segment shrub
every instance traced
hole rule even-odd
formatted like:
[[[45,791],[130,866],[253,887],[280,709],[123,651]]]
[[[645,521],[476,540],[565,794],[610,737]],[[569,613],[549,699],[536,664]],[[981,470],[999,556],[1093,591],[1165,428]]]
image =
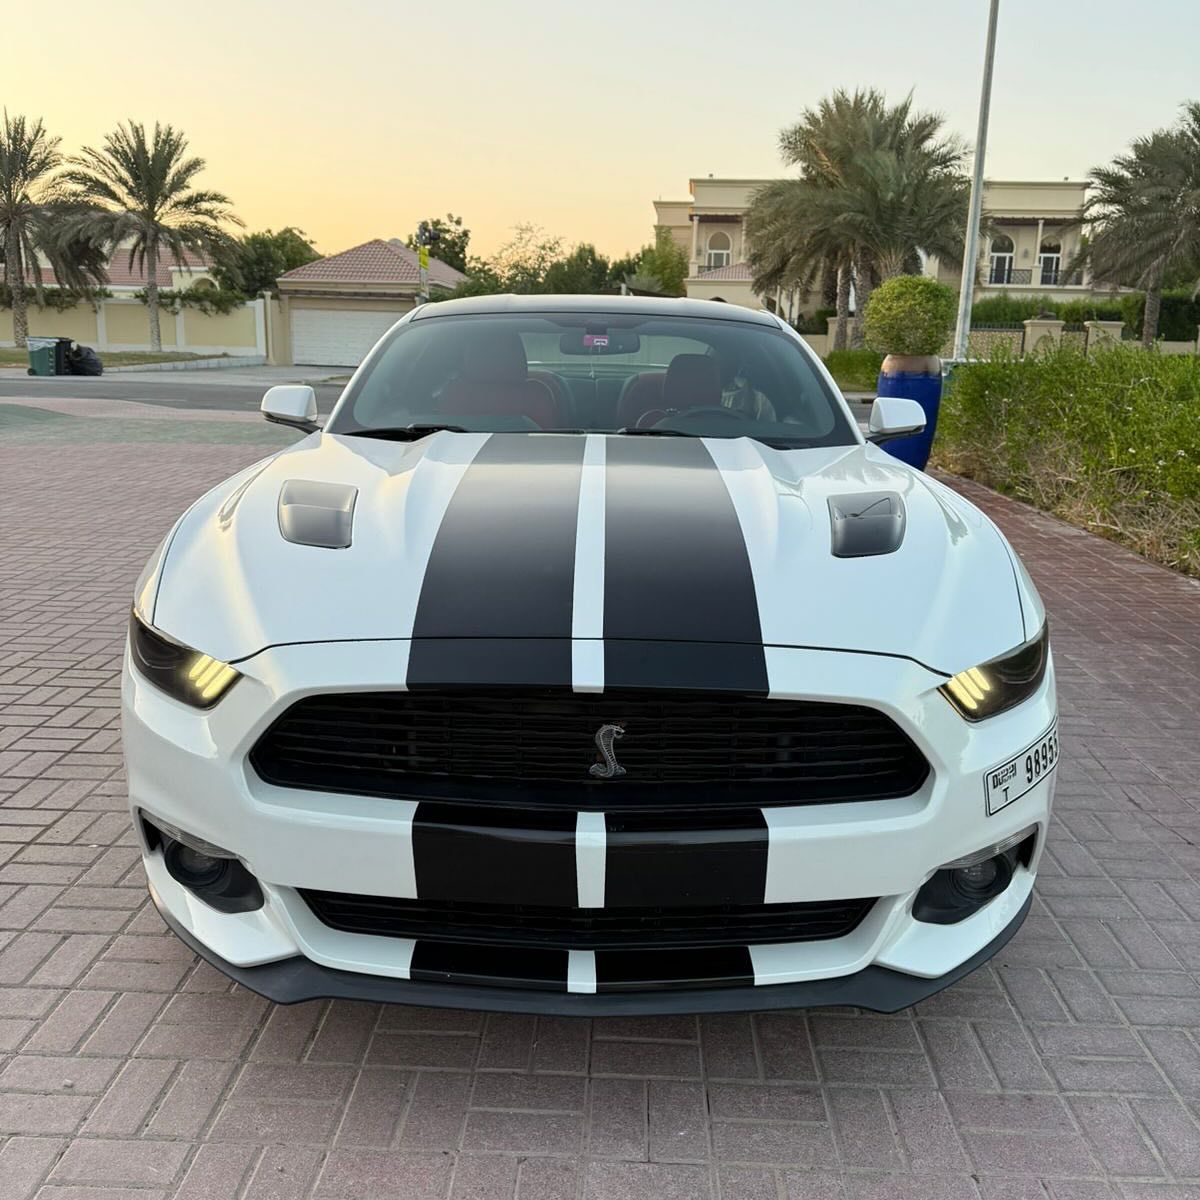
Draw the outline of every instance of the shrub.
[[[1019,497],[1079,525],[1125,543],[1144,554],[1177,569],[1200,576],[1200,359],[1193,356],[1166,356],[1116,344],[1087,356],[1069,346],[1022,359],[1000,350],[987,361],[964,364],[956,368],[943,399],[935,448],[937,464]]]
[[[53,286],[43,288],[40,301],[35,288],[27,284],[23,289],[27,305],[51,309],[58,312],[68,311],[81,302],[95,303],[113,294],[106,288],[98,287],[80,290]],[[0,309],[12,308],[12,287],[4,282],[0,287]]]
[[[953,289],[930,278],[922,276],[903,275],[889,279],[874,290],[867,305],[865,317],[865,337],[869,347],[883,354],[914,355],[935,355],[941,350],[954,324],[957,302]]]
[[[247,303],[247,297],[240,292],[219,288],[193,285],[183,290],[159,289],[158,296],[160,311],[178,313],[184,307],[194,308],[205,315],[225,315]],[[136,299],[146,305],[148,296],[144,288],[134,293]]]
[[[882,355],[872,350],[862,349],[832,351],[826,355],[824,361],[828,369],[843,390],[859,391],[874,390],[877,384],[879,372],[882,364]]]
[[[1017,325],[1025,320],[1034,318],[1044,312],[1071,324],[1080,324],[1088,320],[1128,320],[1123,299],[1099,300],[1089,298],[1067,301],[1057,300],[1048,297],[997,295],[987,297],[974,303],[972,307],[972,326],[999,325]]]
[[[1195,341],[1200,320],[1200,297],[1193,298],[1190,289],[1164,291],[1157,329],[1157,337],[1171,341]],[[1133,293],[1121,299],[1122,316],[1128,326],[1138,338],[1142,335],[1145,298],[1144,293]]]

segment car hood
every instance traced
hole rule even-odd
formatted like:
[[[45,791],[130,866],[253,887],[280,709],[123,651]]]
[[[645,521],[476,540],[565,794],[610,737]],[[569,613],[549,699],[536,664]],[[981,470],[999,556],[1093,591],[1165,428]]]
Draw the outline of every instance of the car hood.
[[[587,639],[815,647],[908,657],[947,674],[1009,650],[1035,631],[1037,601],[1004,540],[989,520],[957,494],[871,445],[783,451],[750,440],[440,432],[412,443],[319,433],[228,480],[197,502],[178,524],[164,550],[149,613],[163,632],[220,659],[236,661],[278,644],[365,639]],[[845,511],[860,494],[898,496],[904,519],[903,537],[896,549],[852,557],[835,556],[830,501]],[[336,485],[300,496],[309,505],[339,508],[351,544],[335,549],[288,540],[281,525],[280,493],[298,483]]]

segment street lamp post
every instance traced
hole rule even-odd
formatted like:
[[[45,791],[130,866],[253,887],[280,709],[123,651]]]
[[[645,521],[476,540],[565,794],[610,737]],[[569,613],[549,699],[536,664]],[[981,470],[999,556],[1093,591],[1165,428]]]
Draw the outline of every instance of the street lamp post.
[[[967,357],[974,287],[978,262],[979,230],[981,214],[985,153],[988,127],[999,0],[990,0],[990,6],[974,162],[964,252],[954,350],[954,358],[961,361]]]

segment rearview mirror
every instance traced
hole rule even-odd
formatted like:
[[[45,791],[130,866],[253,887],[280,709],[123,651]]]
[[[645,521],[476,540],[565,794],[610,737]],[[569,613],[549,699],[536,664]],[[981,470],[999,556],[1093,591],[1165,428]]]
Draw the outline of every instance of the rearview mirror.
[[[316,419],[318,412],[314,389],[306,385],[276,385],[267,390],[261,404],[261,412],[268,421],[298,428],[313,433],[321,428]]]
[[[869,419],[867,440],[875,444],[881,444],[888,441],[922,432],[926,425],[926,413],[917,401],[903,397],[889,396],[879,396],[874,400]]]
[[[615,329],[602,332],[591,332],[583,330],[567,332],[561,335],[559,343],[560,354],[567,356],[598,355],[625,355],[637,353],[640,348],[640,336],[634,331]]]

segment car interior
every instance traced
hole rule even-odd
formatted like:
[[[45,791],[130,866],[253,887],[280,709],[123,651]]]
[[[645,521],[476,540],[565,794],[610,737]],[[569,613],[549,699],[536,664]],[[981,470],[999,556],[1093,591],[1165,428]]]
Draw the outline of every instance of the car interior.
[[[470,430],[513,431],[674,431],[716,436],[760,435],[767,433],[823,444],[842,444],[852,440],[830,390],[802,352],[786,335],[762,325],[691,319],[643,319],[616,324],[609,318],[572,314],[573,324],[534,314],[520,318],[448,317],[406,323],[373,352],[330,427],[331,433],[446,422]]]

